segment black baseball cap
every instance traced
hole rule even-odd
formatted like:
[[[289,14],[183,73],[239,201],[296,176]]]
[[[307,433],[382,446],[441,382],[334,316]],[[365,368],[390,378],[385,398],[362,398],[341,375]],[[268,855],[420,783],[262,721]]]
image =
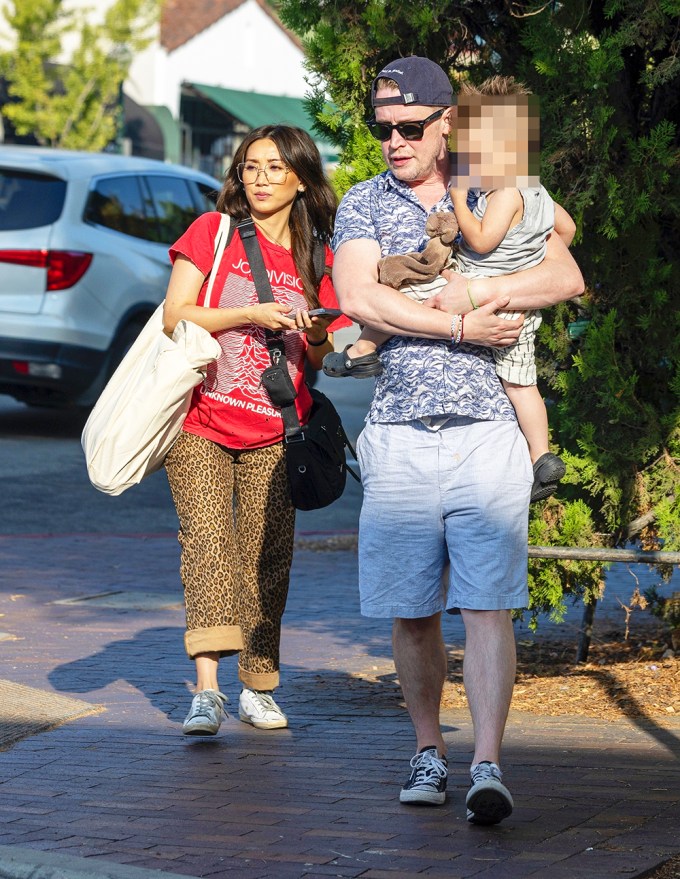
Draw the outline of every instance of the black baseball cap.
[[[371,88],[371,99],[373,107],[392,105],[450,106],[453,102],[453,90],[447,74],[438,64],[426,58],[417,56],[410,56],[403,58],[399,58],[386,65],[374,79]],[[377,84],[380,79],[391,79],[397,84],[400,94],[378,99],[375,96]]]

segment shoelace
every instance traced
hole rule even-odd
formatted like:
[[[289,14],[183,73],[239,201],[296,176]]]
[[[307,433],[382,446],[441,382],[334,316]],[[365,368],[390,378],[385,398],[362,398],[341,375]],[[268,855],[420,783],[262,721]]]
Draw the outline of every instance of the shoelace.
[[[217,705],[220,709],[224,710],[224,702],[228,701],[226,696],[216,691],[212,693],[201,691],[197,695],[198,700],[196,707],[195,714],[205,715]]]
[[[414,781],[415,785],[430,784],[437,785],[439,780],[446,777],[448,773],[447,767],[441,759],[430,752],[423,752],[415,755],[410,761],[411,767],[417,772]]]
[[[272,696],[268,693],[261,691],[257,691],[253,690],[252,692],[255,699],[264,711],[273,711],[278,714],[281,713]]]
[[[502,780],[502,775],[500,770],[496,765],[486,761],[478,764],[471,770],[471,774],[472,786],[484,780],[491,779],[501,782]]]

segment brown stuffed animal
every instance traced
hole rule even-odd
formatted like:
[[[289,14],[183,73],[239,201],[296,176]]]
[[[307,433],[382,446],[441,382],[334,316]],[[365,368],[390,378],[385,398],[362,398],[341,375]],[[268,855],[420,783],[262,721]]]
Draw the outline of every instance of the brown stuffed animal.
[[[378,263],[379,281],[388,286],[398,289],[407,284],[428,282],[434,280],[447,265],[451,257],[455,239],[459,230],[455,215],[451,212],[435,212],[429,216],[426,225],[426,231],[431,239],[422,252],[411,252],[406,254],[392,255],[382,258]]]

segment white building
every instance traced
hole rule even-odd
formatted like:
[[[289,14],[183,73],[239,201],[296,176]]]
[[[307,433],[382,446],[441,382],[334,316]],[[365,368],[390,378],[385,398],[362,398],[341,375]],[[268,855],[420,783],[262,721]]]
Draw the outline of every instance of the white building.
[[[151,45],[134,59],[123,89],[126,145],[132,153],[184,162],[219,176],[245,132],[261,124],[281,122],[300,126],[312,133],[327,160],[332,159],[333,147],[323,143],[314,132],[301,100],[309,89],[305,80],[304,57],[299,39],[282,25],[266,0],[165,0]],[[82,11],[93,20],[100,19],[113,0],[64,0],[64,8]],[[67,64],[74,42],[65,38],[62,62]],[[7,45],[7,24],[0,18],[0,43]]]

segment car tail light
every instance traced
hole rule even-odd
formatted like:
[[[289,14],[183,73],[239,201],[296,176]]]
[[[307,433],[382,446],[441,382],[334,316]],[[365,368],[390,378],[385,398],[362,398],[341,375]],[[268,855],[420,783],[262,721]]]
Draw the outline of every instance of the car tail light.
[[[21,375],[30,375],[30,376],[56,379],[60,379],[63,374],[63,369],[61,365],[54,363],[47,363],[24,361],[12,361],[12,366],[15,372]]]
[[[78,251],[41,250],[20,250],[0,250],[0,262],[9,263],[31,267],[47,269],[46,291],[62,290],[73,286],[86,272],[92,260],[92,254]]]

